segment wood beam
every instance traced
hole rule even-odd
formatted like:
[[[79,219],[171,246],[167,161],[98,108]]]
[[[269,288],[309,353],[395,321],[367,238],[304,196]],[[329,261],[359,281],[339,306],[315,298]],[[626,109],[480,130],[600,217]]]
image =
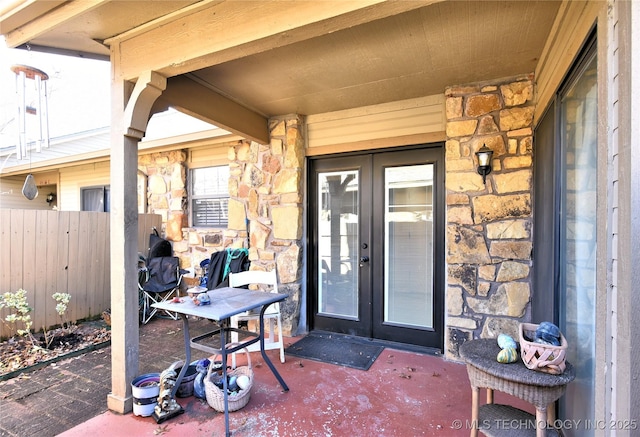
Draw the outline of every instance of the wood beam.
[[[134,88],[130,90],[130,83],[116,80],[112,81],[112,107],[110,167],[111,205],[110,219],[111,281],[111,315],[112,319],[111,350],[111,391],[107,396],[107,407],[111,410],[123,414],[130,412],[133,406],[133,398],[131,390],[131,382],[138,374],[139,338],[137,275],[137,240],[138,218],[137,184],[138,142],[145,129],[140,120],[144,120],[145,126],[153,96],[161,94],[158,88],[162,83],[164,78],[159,78],[151,71],[139,79]],[[150,92],[145,92],[145,88],[151,88]]]
[[[561,4],[539,60],[535,69],[536,87],[536,93],[537,97],[534,116],[534,126],[536,126],[547,108],[554,94],[560,85],[571,64],[579,52],[584,41],[596,22],[602,4],[598,2],[578,2],[568,1]]]
[[[67,0],[53,0],[44,2],[33,0],[15,0],[0,6],[0,34],[4,34],[14,30],[19,27],[55,8]]]
[[[171,105],[168,101],[164,100],[160,97],[153,104],[150,111],[149,118],[150,120],[153,115],[167,111],[171,106]]]
[[[52,29],[62,26],[67,22],[110,1],[111,0],[83,0],[67,2],[52,10],[45,10],[46,14],[43,18],[37,17],[38,10],[35,5],[28,11],[31,20],[11,31],[5,34],[5,40],[7,47],[15,48],[36,38]],[[36,6],[39,3],[49,3],[47,2],[36,2]],[[57,6],[59,2],[51,3]],[[25,11],[24,15],[27,15]]]
[[[251,140],[264,144],[269,144],[270,139],[269,135],[267,118],[196,82],[185,76],[178,76],[167,79],[167,86],[159,99],[156,107],[160,108],[166,105],[173,107],[184,113]]]
[[[124,135],[140,139],[143,137],[149,120],[151,115],[151,110],[154,103],[166,87],[167,81],[163,76],[151,71],[148,71],[140,77],[136,83],[132,94],[125,108],[123,116],[124,122]]]
[[[197,10],[191,14],[157,20],[147,25],[142,33],[136,30],[105,40],[106,45],[119,45],[121,72],[125,80],[133,80],[143,71],[149,69],[171,77],[277,48],[415,9],[443,0],[411,1],[359,0],[355,1],[325,2],[311,1],[304,2],[254,1],[212,3],[209,7]]]

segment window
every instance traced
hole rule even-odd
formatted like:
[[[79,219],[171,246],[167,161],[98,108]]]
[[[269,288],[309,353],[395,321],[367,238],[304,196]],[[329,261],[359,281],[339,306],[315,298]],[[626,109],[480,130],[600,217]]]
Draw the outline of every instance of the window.
[[[228,205],[229,197],[228,190],[229,166],[217,166],[215,167],[197,168],[191,170],[191,221],[193,227],[221,227],[226,228],[228,223]]]
[[[576,370],[576,379],[568,387],[558,406],[558,417],[563,420],[595,420],[594,404],[597,395],[595,386],[596,332],[596,253],[597,247],[596,230],[598,226],[596,210],[597,202],[598,149],[597,138],[598,117],[597,98],[598,89],[596,40],[593,36],[586,44],[583,51],[564,83],[557,92],[554,101],[538,125],[534,134],[536,141],[534,205],[534,261],[533,284],[536,296],[532,305],[532,320],[536,323],[546,320],[556,322],[566,338],[581,339],[569,343],[566,357]],[[591,436],[596,432],[592,429],[564,430],[567,436]]]
[[[81,211],[110,212],[110,190],[109,186],[101,186],[103,187],[81,188]]]

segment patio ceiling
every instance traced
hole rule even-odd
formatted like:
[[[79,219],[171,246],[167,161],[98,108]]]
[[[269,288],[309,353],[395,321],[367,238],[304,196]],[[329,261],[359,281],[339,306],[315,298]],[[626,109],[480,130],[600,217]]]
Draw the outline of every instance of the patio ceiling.
[[[235,55],[187,73],[190,78],[252,111],[265,117],[292,114],[311,115],[443,93],[446,86],[480,81],[533,72],[562,2],[550,1],[475,1],[403,2],[387,15],[379,14],[382,7],[392,10],[390,5],[377,5],[375,1],[362,1],[353,6],[354,13],[372,16],[337,28],[326,25],[329,30],[287,43],[287,32],[280,33],[281,43],[262,50],[246,50],[247,55],[238,55],[244,45],[234,47]],[[13,1],[0,12],[0,32],[6,36],[8,45],[60,51],[83,56],[109,56],[109,48],[102,43],[129,32],[135,32],[166,16],[181,17],[198,8],[233,10],[241,15],[256,2],[178,1],[61,1],[35,2]],[[279,2],[281,9],[305,7],[299,2]],[[252,27],[243,30],[251,36]],[[290,28],[297,31],[295,22]]]

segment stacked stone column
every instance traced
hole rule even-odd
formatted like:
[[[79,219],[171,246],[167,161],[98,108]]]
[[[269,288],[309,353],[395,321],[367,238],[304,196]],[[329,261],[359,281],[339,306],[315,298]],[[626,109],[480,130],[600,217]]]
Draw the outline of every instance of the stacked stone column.
[[[532,243],[532,168],[533,76],[526,75],[495,82],[451,87],[446,90],[446,164],[447,216],[446,254],[447,270],[445,350],[448,358],[457,359],[459,344],[473,338],[494,337],[503,331],[517,338],[518,323],[529,319],[531,292],[530,274]],[[493,150],[492,173],[486,177],[486,186],[477,172],[477,159],[475,154],[484,144]]]
[[[188,226],[188,218],[185,213],[187,207],[186,174],[186,163],[187,153],[183,150],[176,150],[168,152],[163,152],[140,155],[138,159],[138,166],[139,172],[147,176],[146,199],[149,213],[162,215],[163,225],[165,229],[157,231],[166,233],[167,238],[173,241],[182,241],[182,228]],[[138,193],[145,193],[145,187],[138,187]]]
[[[244,232],[249,229],[249,255],[253,269],[270,270],[277,267],[279,283],[279,291],[289,294],[289,298],[281,304],[283,323],[282,330],[287,336],[297,332],[300,311],[302,244],[302,209],[303,171],[305,155],[303,131],[303,120],[295,116],[285,119],[275,119],[270,122],[271,141],[269,145],[263,145],[253,142],[243,142],[229,151],[230,171],[229,191],[231,197],[229,203],[229,232]]]

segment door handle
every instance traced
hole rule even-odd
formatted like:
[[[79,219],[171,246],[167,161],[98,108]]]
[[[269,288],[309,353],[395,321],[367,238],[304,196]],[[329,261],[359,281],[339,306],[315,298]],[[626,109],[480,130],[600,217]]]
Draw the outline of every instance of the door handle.
[[[370,259],[369,258],[368,256],[361,256],[359,260],[359,266],[362,267],[364,266],[364,263],[368,263]]]

